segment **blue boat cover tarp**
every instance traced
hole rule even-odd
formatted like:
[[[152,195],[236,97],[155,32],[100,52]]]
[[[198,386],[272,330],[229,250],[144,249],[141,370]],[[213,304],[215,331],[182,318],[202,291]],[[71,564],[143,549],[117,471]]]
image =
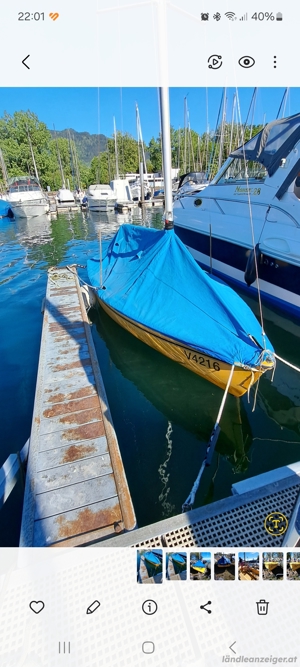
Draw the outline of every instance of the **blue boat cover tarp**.
[[[201,269],[184,245],[173,231],[157,230],[127,224],[122,226],[111,240],[102,242],[102,284],[105,289],[100,289],[100,260],[98,256],[88,260],[88,271],[90,282],[97,290],[100,299],[118,312],[156,332],[160,333],[184,345],[231,364],[236,363],[252,366],[261,364],[261,353],[265,346],[270,351],[274,350],[266,336],[264,342],[260,324],[246,303],[226,284],[216,280]],[[261,348],[252,341],[249,335],[255,338]]]
[[[217,561],[217,565],[227,565],[231,564],[231,561],[227,558],[223,556]]]
[[[200,560],[196,560],[198,561],[191,561],[191,566],[195,568],[206,568],[206,565]]]
[[[9,212],[11,210],[9,205],[8,202],[0,199],[0,217],[4,217],[8,216]]]

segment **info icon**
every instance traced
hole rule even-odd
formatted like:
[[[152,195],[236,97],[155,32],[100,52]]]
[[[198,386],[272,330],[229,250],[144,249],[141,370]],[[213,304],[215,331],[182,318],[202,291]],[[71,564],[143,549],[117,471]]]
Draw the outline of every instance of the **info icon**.
[[[286,531],[288,527],[288,521],[286,517],[280,512],[274,512],[268,514],[264,522],[264,526],[267,532],[272,535],[276,536],[283,535]]]

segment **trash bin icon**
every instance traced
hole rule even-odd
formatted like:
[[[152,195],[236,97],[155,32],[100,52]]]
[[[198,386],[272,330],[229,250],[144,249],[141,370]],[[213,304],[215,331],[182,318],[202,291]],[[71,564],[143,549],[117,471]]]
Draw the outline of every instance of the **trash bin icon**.
[[[268,610],[269,602],[266,602],[265,600],[261,600],[256,603],[257,605],[257,613],[260,615],[266,615],[268,614]]]

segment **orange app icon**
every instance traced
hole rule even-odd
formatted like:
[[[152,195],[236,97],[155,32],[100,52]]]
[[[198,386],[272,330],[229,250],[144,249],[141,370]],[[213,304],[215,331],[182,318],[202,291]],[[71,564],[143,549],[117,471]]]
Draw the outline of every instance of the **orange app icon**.
[[[59,13],[56,12],[54,13],[51,12],[49,15],[50,18],[54,21],[59,17]]]

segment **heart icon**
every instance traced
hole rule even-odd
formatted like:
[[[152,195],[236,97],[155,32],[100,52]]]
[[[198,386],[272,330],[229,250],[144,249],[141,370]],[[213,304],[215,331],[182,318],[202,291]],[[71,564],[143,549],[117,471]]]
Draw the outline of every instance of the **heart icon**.
[[[36,614],[38,614],[44,609],[45,605],[43,601],[31,601],[29,605],[30,609]]]

